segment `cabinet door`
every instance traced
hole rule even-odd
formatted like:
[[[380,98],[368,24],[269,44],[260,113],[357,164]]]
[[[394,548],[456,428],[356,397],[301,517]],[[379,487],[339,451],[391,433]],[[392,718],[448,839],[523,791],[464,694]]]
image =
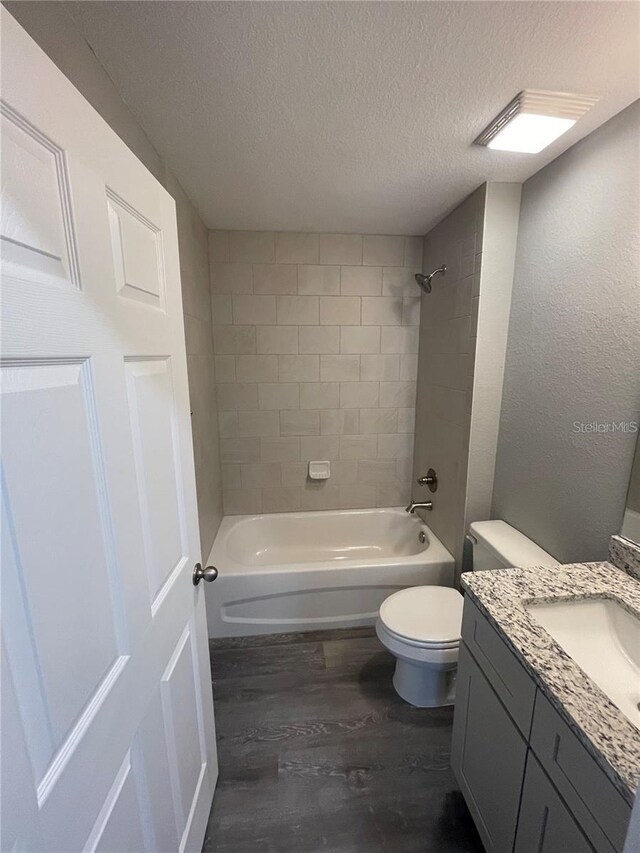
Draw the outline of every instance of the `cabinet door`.
[[[526,771],[524,788],[514,853],[568,853],[594,853],[594,849],[584,836],[564,802],[542,769],[532,752],[529,752]]]
[[[493,690],[464,643],[461,643],[459,659],[451,761],[452,767],[486,849],[488,853],[509,853],[513,849],[520,798],[524,776],[527,746],[514,723]]]

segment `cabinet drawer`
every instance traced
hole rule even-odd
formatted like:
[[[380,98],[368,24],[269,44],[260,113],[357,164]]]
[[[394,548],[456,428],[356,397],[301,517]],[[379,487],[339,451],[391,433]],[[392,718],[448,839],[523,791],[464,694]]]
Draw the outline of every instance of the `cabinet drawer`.
[[[462,628],[462,638],[491,685],[518,727],[527,739],[530,731],[536,688],[535,683],[499,635],[467,595],[464,604]]]
[[[560,796],[550,782],[531,751],[528,753],[523,794],[520,809],[514,853],[569,853],[595,853],[594,849],[587,840]]]
[[[540,763],[569,807],[596,850],[603,853],[611,853],[622,850],[630,816],[631,808],[623,798],[545,696],[538,690],[535,707],[530,743]]]

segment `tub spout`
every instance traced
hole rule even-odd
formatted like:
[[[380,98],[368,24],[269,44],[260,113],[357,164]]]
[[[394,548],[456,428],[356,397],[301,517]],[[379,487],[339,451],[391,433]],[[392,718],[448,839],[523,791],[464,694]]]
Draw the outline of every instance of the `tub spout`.
[[[412,500],[406,508],[406,512],[414,514],[416,509],[423,509],[429,511],[433,509],[433,501],[420,502],[416,502]]]

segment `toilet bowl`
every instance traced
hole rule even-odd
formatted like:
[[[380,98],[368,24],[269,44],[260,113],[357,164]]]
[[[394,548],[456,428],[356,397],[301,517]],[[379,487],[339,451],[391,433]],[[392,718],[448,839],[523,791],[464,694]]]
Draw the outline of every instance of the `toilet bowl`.
[[[381,642],[397,659],[392,683],[400,697],[416,707],[439,707],[453,704],[455,700],[455,683],[462,622],[463,596],[456,589],[432,585],[406,588],[391,595],[381,605],[376,625],[376,633]],[[546,567],[558,565],[558,561],[522,534],[502,521],[487,521],[470,524],[468,539],[473,549],[473,570],[487,570],[517,566],[537,566]]]

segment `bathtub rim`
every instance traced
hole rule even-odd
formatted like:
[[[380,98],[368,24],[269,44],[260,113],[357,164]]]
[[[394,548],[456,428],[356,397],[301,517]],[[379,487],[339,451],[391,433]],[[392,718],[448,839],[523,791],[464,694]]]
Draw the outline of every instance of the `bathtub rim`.
[[[427,524],[418,516],[409,516],[403,507],[377,507],[371,508],[299,511],[291,512],[224,516],[217,533],[206,564],[216,566],[220,575],[262,575],[270,573],[311,572],[320,570],[324,573],[349,569],[362,569],[386,566],[390,568],[405,566],[418,566],[427,564],[455,562],[454,558]],[[416,535],[421,529],[426,533],[428,544],[424,550],[413,555],[392,557],[388,556],[363,560],[345,560],[263,564],[259,565],[250,565],[239,563],[230,557],[226,551],[226,541],[233,529],[243,522],[266,520],[271,518],[324,517],[336,514],[350,516],[369,514],[391,514],[400,516],[407,522],[416,524]]]

